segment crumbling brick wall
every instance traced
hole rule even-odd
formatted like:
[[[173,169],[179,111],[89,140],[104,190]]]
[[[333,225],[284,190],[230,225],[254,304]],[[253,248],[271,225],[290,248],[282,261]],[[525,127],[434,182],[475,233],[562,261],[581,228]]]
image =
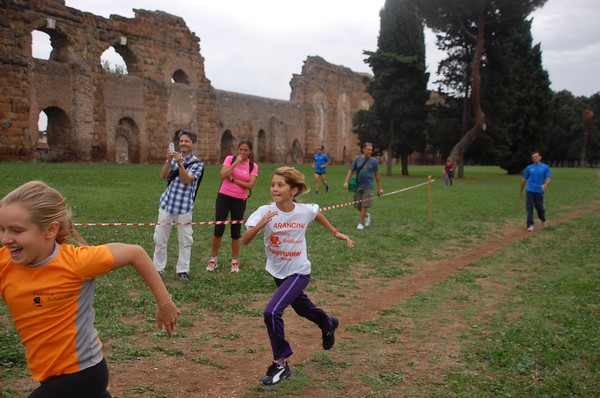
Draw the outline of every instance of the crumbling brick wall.
[[[185,128],[197,131],[199,139],[197,153],[207,162],[218,162],[233,149],[241,138],[251,138],[255,144],[255,155],[262,162],[310,162],[315,145],[323,144],[336,162],[346,161],[356,153],[356,138],[351,130],[352,115],[358,110],[368,108],[372,99],[364,91],[363,75],[340,66],[332,65],[318,57],[308,57],[300,75],[294,75],[290,102],[216,90],[205,75],[204,60],[200,52],[200,39],[191,32],[182,18],[159,11],[134,10],[134,19],[113,15],[108,19],[65,6],[64,0],[0,0],[0,160],[36,160],[39,113],[44,112],[48,118],[48,159],[52,161],[139,162],[158,162],[164,160],[166,147],[176,129]],[[32,35],[34,29],[47,33],[54,48],[49,60],[32,58]],[[111,46],[122,56],[127,66],[126,75],[107,72],[101,65],[101,54]]]

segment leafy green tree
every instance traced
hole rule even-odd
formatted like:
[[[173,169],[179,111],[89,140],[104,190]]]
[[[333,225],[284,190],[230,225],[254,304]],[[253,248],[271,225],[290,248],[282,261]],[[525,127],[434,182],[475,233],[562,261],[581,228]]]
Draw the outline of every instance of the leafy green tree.
[[[471,102],[474,124],[453,148],[450,155],[457,161],[459,178],[464,176],[464,160],[465,154],[469,148],[485,130],[485,117],[481,102],[481,67],[486,47],[486,31],[492,31],[498,24],[507,19],[529,15],[536,8],[543,5],[546,0],[442,0],[416,0],[420,13],[425,20],[427,25],[439,34],[450,37],[460,35],[473,43],[473,51],[471,79]],[[454,41],[461,43],[460,39]]]
[[[451,96],[446,96],[444,102],[429,106],[429,114],[427,120],[427,136],[434,153],[441,155],[444,161],[449,155],[455,143],[459,141],[462,134],[464,121],[461,116],[464,105],[464,99]]]
[[[547,143],[547,151],[544,157],[550,164],[556,166],[571,167],[591,165],[597,165],[600,161],[600,119],[596,116],[600,114],[600,92],[588,97],[575,97],[570,91],[564,90],[554,94],[551,106],[553,115],[551,128]],[[588,120],[584,120],[584,112],[592,117]],[[591,115],[586,110],[592,111]]]
[[[425,104],[428,98],[427,83],[429,75],[425,71],[425,51],[423,25],[411,0],[387,0],[380,14],[381,21],[377,52],[365,51],[366,61],[372,68],[374,77],[367,82],[367,90],[375,100],[371,111],[379,121],[372,126],[378,131],[365,134],[364,127],[358,131],[360,141],[370,140],[380,148],[385,148],[388,154],[387,175],[391,175],[392,157],[400,157],[403,175],[408,175],[408,156],[416,150],[424,150],[424,129],[426,114]],[[374,119],[365,116],[362,121]]]
[[[526,16],[516,17],[501,22],[487,39],[486,62],[482,71],[482,100],[487,110],[486,115],[487,133],[492,139],[494,162],[511,174],[519,174],[530,161],[530,153],[535,150],[545,152],[547,139],[551,126],[551,108],[552,94],[548,74],[543,68],[539,44],[532,47],[531,20],[526,20]]]

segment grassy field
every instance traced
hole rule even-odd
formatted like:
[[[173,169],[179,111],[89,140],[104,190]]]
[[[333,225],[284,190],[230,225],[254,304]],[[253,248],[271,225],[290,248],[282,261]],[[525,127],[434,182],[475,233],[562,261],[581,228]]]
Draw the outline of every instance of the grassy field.
[[[598,302],[600,295],[599,245],[600,215],[596,210],[591,215],[552,227],[505,248],[492,257],[475,262],[457,275],[379,314],[377,325],[389,325],[385,328],[360,325],[350,330],[374,347],[365,354],[372,357],[372,370],[358,380],[371,391],[369,396],[452,397],[595,397],[600,395],[600,317]],[[428,187],[420,187],[377,199],[371,211],[374,225],[363,231],[356,231],[357,211],[347,205],[324,212],[335,227],[358,241],[353,251],[333,241],[325,229],[313,224],[308,233],[309,258],[313,264],[313,289],[326,288],[343,297],[368,278],[400,278],[423,263],[451,258],[497,236],[505,227],[519,223],[525,228],[525,209],[519,197],[520,176],[507,176],[502,169],[491,167],[466,167],[465,179],[455,180],[455,187],[443,188],[440,166],[410,166],[411,177],[400,177],[400,169],[394,169],[394,175],[382,177],[386,193],[424,183],[429,175],[437,179],[432,185],[432,220],[428,220]],[[166,184],[159,179],[160,165],[60,164],[0,163],[0,171],[5,176],[0,191],[2,196],[25,181],[40,178],[63,193],[71,205],[76,223],[139,223],[156,222],[158,199]],[[219,272],[208,274],[203,271],[209,259],[212,225],[194,225],[191,282],[183,288],[175,276],[177,241],[172,235],[165,281],[176,302],[187,306],[175,337],[185,335],[197,319],[214,313],[221,317],[261,317],[260,308],[273,292],[272,280],[265,274],[263,246],[258,242],[242,248],[240,259],[241,272],[237,278],[224,277],[230,256],[228,231],[221,251]],[[141,333],[151,332],[154,305],[150,294],[132,270],[126,269],[99,278],[96,291],[97,328],[109,351],[109,363],[156,355],[130,343]],[[426,361],[443,363],[441,383],[407,383],[402,368],[414,369],[414,363],[390,359],[390,350],[402,358],[403,324],[410,320],[416,325],[409,331],[425,341],[436,338],[432,330],[443,328],[444,317],[439,314],[453,314],[470,326],[455,339],[460,347],[459,358],[451,366],[433,355]],[[594,169],[553,169],[553,180],[545,199],[549,222],[600,200],[599,173]],[[7,308],[0,301],[0,397],[18,397],[26,395],[13,386],[13,381],[29,377]],[[141,244],[151,256],[153,227],[77,227],[90,245],[115,241]],[[275,391],[260,391],[261,396],[301,396],[306,384],[327,389],[327,396],[352,396],[330,380],[313,380],[308,372],[300,372]],[[308,192],[301,201],[318,203],[323,207],[349,202],[352,196],[342,189],[346,166],[328,167],[329,194]],[[218,166],[209,165],[197,197],[194,221],[212,221],[218,185]],[[312,366],[342,374],[353,365],[352,347],[345,347],[344,353],[315,354]],[[261,165],[257,183],[248,204],[247,216],[260,205],[270,202],[269,178],[276,165]],[[481,316],[488,292],[479,282],[482,278],[514,286],[488,316]],[[142,385],[125,396],[169,397],[165,391],[146,392]],[[113,322],[117,319],[139,318],[140,314],[148,314],[144,322]],[[309,166],[297,166],[307,175],[312,188],[312,172]],[[210,358],[189,358],[193,362],[210,362]],[[257,345],[269,345],[266,337]],[[163,355],[187,355],[183,351]],[[249,397],[257,391],[249,388]]]

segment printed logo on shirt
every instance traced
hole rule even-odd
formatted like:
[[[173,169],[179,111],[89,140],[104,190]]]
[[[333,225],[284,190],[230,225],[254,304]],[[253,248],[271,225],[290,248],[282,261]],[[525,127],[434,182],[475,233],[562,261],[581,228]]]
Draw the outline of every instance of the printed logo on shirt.
[[[58,295],[52,292],[42,291],[34,291],[33,294],[34,294],[33,303],[35,306],[40,307],[45,303],[56,302],[62,301],[73,297],[76,293],[70,292],[62,295]]]
[[[271,233],[269,240],[270,244],[276,247],[279,247],[281,242],[279,236],[275,235],[276,234]]]

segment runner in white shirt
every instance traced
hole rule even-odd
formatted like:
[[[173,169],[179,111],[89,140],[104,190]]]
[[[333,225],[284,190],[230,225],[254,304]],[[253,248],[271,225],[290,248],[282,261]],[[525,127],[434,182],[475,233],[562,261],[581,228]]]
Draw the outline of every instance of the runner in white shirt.
[[[271,192],[273,203],[262,206],[253,213],[246,222],[247,230],[242,238],[242,243],[246,245],[253,241],[259,232],[264,229],[264,241],[267,260],[266,269],[273,277],[278,288],[264,310],[264,317],[273,353],[273,363],[260,381],[261,385],[272,386],[292,376],[286,360],[293,353],[290,344],[285,340],[283,316],[284,311],[290,304],[297,314],[310,320],[319,326],[322,332],[324,350],[330,350],[335,342],[334,332],[340,321],[335,317],[331,317],[324,311],[313,304],[304,291],[310,280],[311,264],[307,257],[305,234],[309,223],[315,220],[329,231],[336,239],[345,240],[349,248],[354,247],[354,243],[348,236],[337,231],[319,210],[318,204],[302,204],[295,201],[296,197],[308,191],[304,175],[292,167],[285,166],[277,169],[271,179]]]

